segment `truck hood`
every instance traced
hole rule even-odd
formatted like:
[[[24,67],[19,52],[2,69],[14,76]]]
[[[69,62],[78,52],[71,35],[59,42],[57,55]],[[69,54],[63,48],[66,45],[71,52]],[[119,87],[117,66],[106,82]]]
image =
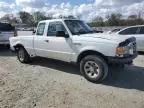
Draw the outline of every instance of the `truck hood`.
[[[92,34],[86,34],[78,35],[82,37],[86,37],[89,38],[87,37],[92,38],[97,38],[109,40],[117,42],[121,42],[126,40],[127,39],[131,37],[129,36],[121,36],[117,34],[113,34],[101,33],[96,33]]]

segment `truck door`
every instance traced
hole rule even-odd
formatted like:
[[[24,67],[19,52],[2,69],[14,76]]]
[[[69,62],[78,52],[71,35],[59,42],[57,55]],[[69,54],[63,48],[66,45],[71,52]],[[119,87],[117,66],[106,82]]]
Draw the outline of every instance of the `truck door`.
[[[57,31],[64,31],[66,35],[67,34],[68,36],[68,33],[62,22],[58,21],[54,22],[50,22],[48,28],[45,38],[45,40],[43,44],[45,47],[45,54],[47,54],[46,57],[51,58],[52,58],[64,61],[70,61],[70,58],[73,51],[71,45],[71,39],[69,38],[67,38],[56,36]]]

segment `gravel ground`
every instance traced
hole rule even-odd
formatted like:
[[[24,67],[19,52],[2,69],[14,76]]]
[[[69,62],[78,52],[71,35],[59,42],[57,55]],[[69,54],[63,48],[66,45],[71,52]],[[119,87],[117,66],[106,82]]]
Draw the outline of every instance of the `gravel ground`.
[[[79,69],[73,65],[59,61],[41,58],[38,58],[33,62],[29,64],[21,64],[17,59],[15,54],[6,49],[0,48],[0,108],[144,108],[144,67],[144,56],[139,56],[135,61],[133,66],[126,66],[125,70],[119,69],[113,67],[107,80],[106,80],[101,84],[97,84],[91,83],[85,80],[79,73]]]

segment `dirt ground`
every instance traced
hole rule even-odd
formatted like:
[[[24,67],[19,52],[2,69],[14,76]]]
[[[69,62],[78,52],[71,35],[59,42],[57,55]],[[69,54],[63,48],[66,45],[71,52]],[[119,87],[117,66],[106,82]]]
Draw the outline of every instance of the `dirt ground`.
[[[86,80],[80,75],[79,70],[76,66],[66,63],[59,61],[41,58],[37,58],[36,60],[29,64],[20,64],[16,57],[16,54],[12,53],[8,50],[0,48],[0,108],[144,108],[144,56],[138,56],[134,63],[134,66],[126,66],[125,70],[120,69],[113,67],[109,75],[108,79],[101,84],[97,84],[91,83]]]

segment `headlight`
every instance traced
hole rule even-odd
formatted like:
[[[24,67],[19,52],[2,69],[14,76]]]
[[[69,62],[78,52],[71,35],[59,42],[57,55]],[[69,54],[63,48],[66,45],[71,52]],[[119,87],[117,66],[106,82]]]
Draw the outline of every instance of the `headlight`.
[[[136,42],[132,42],[130,43],[126,46],[121,46],[120,48],[120,46],[116,48],[116,56],[122,57],[132,55],[136,52]]]
[[[137,38],[134,37],[130,38],[120,43],[116,49],[116,56],[123,57],[130,56],[128,55],[133,55],[136,51],[136,39]]]
[[[126,46],[124,47],[118,47],[116,50],[116,55],[120,57],[122,57],[128,55],[133,55],[134,53],[134,48],[132,47]]]
[[[134,43],[130,43],[128,47],[129,47],[129,54],[132,55],[136,52],[137,52],[136,43],[137,42],[132,42]]]

